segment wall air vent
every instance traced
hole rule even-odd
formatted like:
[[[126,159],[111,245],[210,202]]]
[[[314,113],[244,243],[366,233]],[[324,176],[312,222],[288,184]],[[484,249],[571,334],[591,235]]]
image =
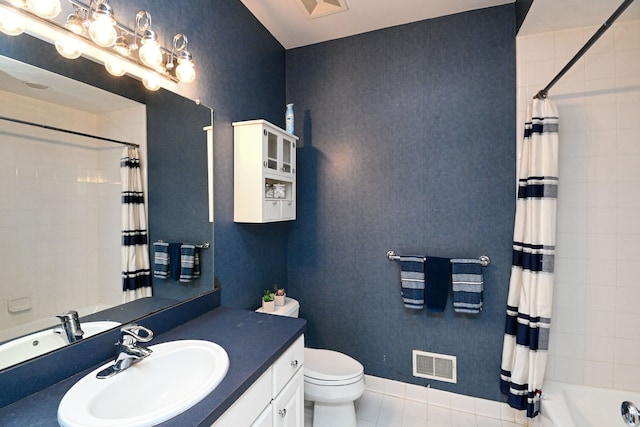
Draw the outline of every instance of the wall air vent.
[[[453,383],[457,383],[456,362],[456,356],[445,355],[426,352],[417,350],[413,350],[413,376]]]
[[[304,14],[307,18],[312,19],[340,12],[347,11],[348,7],[345,0],[295,0],[300,6]]]

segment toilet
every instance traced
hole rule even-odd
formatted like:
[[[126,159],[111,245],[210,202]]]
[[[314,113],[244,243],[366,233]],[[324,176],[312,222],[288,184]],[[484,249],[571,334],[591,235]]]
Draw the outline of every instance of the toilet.
[[[304,389],[305,411],[309,406],[313,406],[313,427],[332,427],[337,426],[356,427],[356,419],[354,402],[361,397],[365,389],[363,366],[357,361],[342,353],[333,350],[304,348]],[[298,317],[299,311],[299,302],[286,296],[284,305],[275,307],[275,311],[269,314],[291,317]],[[261,307],[255,312],[263,312]]]

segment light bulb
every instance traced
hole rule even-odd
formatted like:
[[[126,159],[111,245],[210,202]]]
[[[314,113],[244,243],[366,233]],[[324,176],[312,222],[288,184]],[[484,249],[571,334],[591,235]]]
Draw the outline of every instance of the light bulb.
[[[120,60],[116,58],[111,58],[105,61],[105,68],[111,75],[116,76],[121,76],[126,73],[125,64]]]
[[[69,37],[62,37],[55,41],[55,45],[56,49],[60,55],[66,58],[71,59],[75,59],[79,57],[82,53],[81,46],[79,42]]]
[[[195,77],[195,71],[193,62],[187,59],[180,58],[178,61],[178,65],[176,68],[176,77],[182,82],[186,83],[190,83],[194,81]]]
[[[59,0],[27,0],[27,4],[30,10],[37,15],[43,18],[50,19],[55,18],[61,11],[61,5]]]
[[[75,34],[81,35],[85,34],[86,29],[84,25],[84,20],[76,12],[68,16],[65,23],[65,27]]]
[[[121,35],[121,36],[117,37],[117,38],[113,46],[113,49],[121,55],[126,57],[130,56],[131,52],[129,43],[128,42],[125,37]]]
[[[160,87],[160,83],[159,78],[154,75],[148,75],[142,78],[143,85],[150,91],[155,91],[159,89]]]
[[[0,31],[6,35],[15,36],[19,35],[23,33],[25,29],[25,23],[23,18],[14,12],[10,10],[1,9],[0,12]]]
[[[89,27],[89,35],[94,42],[100,46],[105,47],[109,47],[113,45],[117,38],[117,33],[114,25],[113,19],[105,16],[99,16],[92,21]]]
[[[143,40],[142,45],[139,49],[139,57],[142,62],[146,65],[152,68],[159,66],[162,62],[163,57],[157,41],[153,40]]]

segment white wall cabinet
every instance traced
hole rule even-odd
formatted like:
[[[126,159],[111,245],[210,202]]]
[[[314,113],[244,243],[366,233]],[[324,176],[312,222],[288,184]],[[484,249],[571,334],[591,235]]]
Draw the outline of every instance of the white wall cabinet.
[[[297,137],[264,120],[234,122],[234,222],[260,223],[291,220],[296,220],[296,149]]]
[[[304,336],[302,335],[284,353],[213,425],[213,427],[236,427],[240,426],[263,427],[304,427],[304,378],[303,374],[304,352]]]

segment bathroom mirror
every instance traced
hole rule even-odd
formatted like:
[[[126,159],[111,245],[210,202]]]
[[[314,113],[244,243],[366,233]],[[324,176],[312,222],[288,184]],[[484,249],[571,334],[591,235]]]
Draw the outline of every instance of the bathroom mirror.
[[[3,201],[0,207],[0,265],[6,273],[0,284],[0,343],[57,325],[55,315],[67,310],[79,310],[83,320],[128,322],[213,289],[213,249],[201,249],[201,279],[185,284],[154,280],[154,296],[121,305],[119,160],[123,145],[0,119],[0,197]],[[96,76],[106,74],[103,67],[82,58],[72,61],[55,58],[53,46],[23,34],[20,40],[3,36],[0,42],[0,75],[0,95],[4,104],[0,116],[24,119],[36,124],[41,122],[62,124],[56,127],[140,145],[143,182],[148,189],[148,219],[150,260],[153,267],[153,242],[159,240],[213,245],[213,226],[208,222],[207,163],[207,133],[204,128],[212,126],[212,110],[164,89],[148,94],[139,82],[125,76],[98,89],[86,83],[113,78]],[[72,66],[76,81],[50,71]],[[186,178],[189,182],[188,194],[175,193],[175,187],[182,185]],[[202,219],[194,229],[191,213]],[[105,86],[114,87],[117,94],[104,90]],[[195,158],[202,159],[195,165],[188,164]],[[196,212],[182,213],[185,206]],[[78,226],[69,229],[69,220]],[[10,145],[21,148],[12,151]]]

